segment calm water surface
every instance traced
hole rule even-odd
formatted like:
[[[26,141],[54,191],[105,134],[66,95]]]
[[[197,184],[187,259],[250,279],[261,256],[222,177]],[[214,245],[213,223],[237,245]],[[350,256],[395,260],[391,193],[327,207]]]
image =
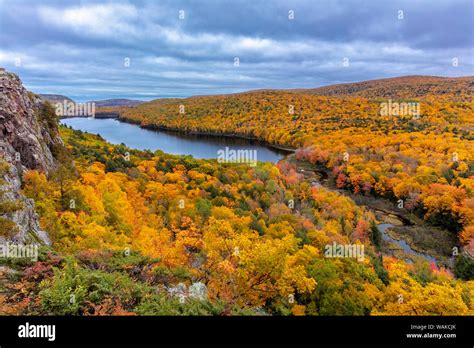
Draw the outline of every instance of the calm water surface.
[[[191,155],[196,158],[201,159],[216,159],[218,150],[225,150],[225,146],[232,150],[256,150],[257,160],[276,163],[288,153],[286,152],[267,147],[255,141],[250,140],[224,137],[217,137],[197,135],[188,135],[176,132],[166,131],[159,131],[143,129],[136,125],[121,122],[116,119],[107,119],[85,118],[78,117],[74,118],[61,119],[61,123],[70,126],[74,129],[80,130],[94,134],[99,134],[107,141],[114,144],[124,144],[128,147],[143,150],[148,149],[153,151],[157,150],[161,150],[166,153],[178,155]]]

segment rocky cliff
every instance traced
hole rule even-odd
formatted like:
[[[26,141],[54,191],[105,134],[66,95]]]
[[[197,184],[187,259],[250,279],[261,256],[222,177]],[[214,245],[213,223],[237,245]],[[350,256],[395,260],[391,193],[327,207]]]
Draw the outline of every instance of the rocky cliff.
[[[19,243],[35,242],[50,243],[47,233],[41,230],[38,223],[38,218],[34,210],[34,202],[21,194],[21,177],[26,170],[35,169],[48,173],[55,169],[56,163],[54,156],[55,150],[63,145],[57,129],[57,121],[51,107],[34,94],[26,90],[17,76],[0,68],[0,191],[0,242],[9,241]]]

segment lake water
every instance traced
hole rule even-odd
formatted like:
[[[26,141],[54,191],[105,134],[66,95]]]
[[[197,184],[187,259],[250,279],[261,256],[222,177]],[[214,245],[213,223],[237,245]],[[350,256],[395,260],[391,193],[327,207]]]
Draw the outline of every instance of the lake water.
[[[270,162],[276,163],[285,156],[288,152],[268,147],[256,141],[236,138],[195,135],[190,135],[177,132],[148,130],[132,124],[121,122],[116,119],[102,119],[78,117],[74,118],[61,119],[61,123],[78,130],[101,135],[104,139],[113,144],[120,144],[122,143],[131,148],[143,150],[148,149],[153,151],[157,150],[161,150],[168,154],[183,155],[191,155],[195,158],[200,159],[217,159],[219,150],[225,151],[226,146],[229,150],[255,150],[256,158],[259,161]]]

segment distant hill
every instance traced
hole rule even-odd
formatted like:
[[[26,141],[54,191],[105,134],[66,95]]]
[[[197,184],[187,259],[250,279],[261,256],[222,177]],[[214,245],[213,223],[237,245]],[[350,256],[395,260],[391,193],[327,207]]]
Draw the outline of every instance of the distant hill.
[[[105,107],[124,106],[135,106],[144,103],[143,101],[127,99],[105,99],[107,100],[92,101],[90,101],[95,103],[96,107]]]
[[[320,96],[347,96],[362,97],[370,99],[381,98],[418,98],[430,95],[448,95],[454,99],[459,96],[467,94],[472,96],[474,88],[474,76],[453,78],[449,77],[423,76],[403,76],[400,77],[372,80],[360,82],[339,84],[309,89],[295,89],[290,91],[294,92]]]
[[[210,96],[199,96],[181,99],[158,99],[133,107],[122,107],[108,108],[108,112],[118,113],[121,119],[142,125],[144,127],[178,129],[193,133],[235,134],[253,137],[275,144],[297,147],[306,146],[310,140],[343,129],[359,129],[363,131],[410,132],[427,130],[436,131],[457,127],[456,132],[461,132],[466,137],[472,137],[469,118],[472,114],[472,96],[474,92],[474,77],[449,78],[435,77],[408,76],[404,77],[337,85],[311,89],[273,90],[263,90],[234,94]],[[381,103],[391,99],[395,102],[402,100],[417,100],[421,105],[422,118],[415,120],[411,117],[381,117]]]
[[[59,102],[63,103],[64,99],[65,100],[68,102],[74,102],[75,101],[68,97],[63,95],[51,94],[39,94],[39,95],[42,100],[46,100],[52,103],[56,103]]]
[[[95,103],[96,107],[104,107],[127,106],[135,106],[144,103],[143,101],[129,99],[120,99],[109,99],[103,100],[89,101]],[[74,102],[74,100],[68,97],[63,95],[51,94],[39,94],[41,99],[49,101],[53,103],[59,102],[63,102],[65,99],[69,102]]]

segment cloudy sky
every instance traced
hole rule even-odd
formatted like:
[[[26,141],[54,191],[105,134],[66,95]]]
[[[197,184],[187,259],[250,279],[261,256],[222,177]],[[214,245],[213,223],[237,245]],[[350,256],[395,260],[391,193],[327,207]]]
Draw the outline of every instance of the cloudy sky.
[[[130,98],[146,100],[162,97],[181,97],[204,94],[217,94],[264,88],[307,88],[337,83],[413,74],[424,75],[457,76],[474,75],[473,31],[474,2],[470,0],[408,0],[404,1],[314,0],[302,1],[276,0],[124,1],[50,1],[0,0],[0,65],[18,74],[28,89],[38,93],[51,93],[68,95],[77,101],[111,98]]]

